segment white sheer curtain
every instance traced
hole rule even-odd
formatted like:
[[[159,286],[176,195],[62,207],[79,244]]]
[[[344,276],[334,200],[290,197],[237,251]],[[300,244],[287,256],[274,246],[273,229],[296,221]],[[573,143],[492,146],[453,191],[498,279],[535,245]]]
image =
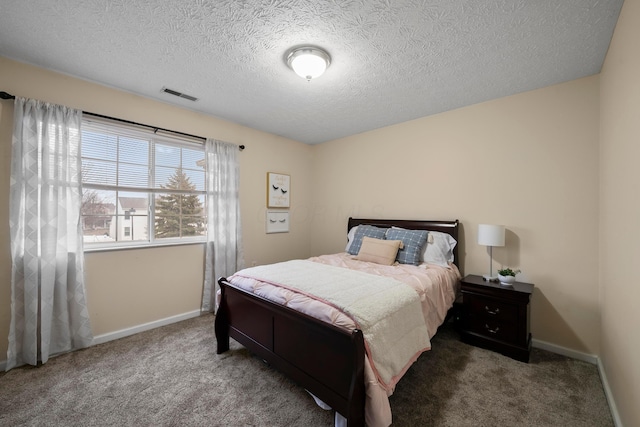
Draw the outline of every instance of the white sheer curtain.
[[[239,200],[239,182],[238,145],[231,144],[207,138],[205,150],[207,169],[207,198],[208,238],[205,257],[205,277],[202,307],[202,311],[214,312],[215,308],[215,302],[217,278],[231,275],[242,268],[243,260],[241,237],[240,205]]]
[[[12,259],[11,318],[6,370],[24,364],[46,363],[49,356],[90,345],[93,339],[86,304],[84,281],[82,233],[80,225],[81,189],[80,129],[82,113],[69,108],[17,97],[15,101],[10,190],[10,241]]]

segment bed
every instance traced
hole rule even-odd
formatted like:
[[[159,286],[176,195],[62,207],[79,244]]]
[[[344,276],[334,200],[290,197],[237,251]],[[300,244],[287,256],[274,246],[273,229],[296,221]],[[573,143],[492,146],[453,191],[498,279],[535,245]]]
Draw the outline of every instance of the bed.
[[[215,330],[217,342],[217,353],[225,353],[229,348],[229,339],[233,338],[249,350],[305,388],[322,405],[334,409],[348,426],[365,426],[365,406],[378,406],[376,399],[380,399],[380,390],[372,389],[370,375],[378,375],[378,369],[372,374],[371,352],[373,347],[364,341],[366,333],[357,321],[353,324],[337,322],[328,322],[312,312],[303,312],[282,304],[277,297],[270,296],[269,292],[255,293],[242,284],[242,280],[249,279],[241,275],[217,280],[220,286],[219,305],[215,320]],[[349,218],[347,230],[350,243],[355,230],[370,226],[387,231],[398,228],[404,230],[424,230],[458,239],[459,221],[426,221]],[[429,339],[443,321],[454,300],[455,295],[437,306],[439,315],[430,320]],[[458,256],[458,246],[454,243],[451,248],[452,263],[447,268],[455,277],[456,287],[461,275],[457,270]],[[351,262],[346,259],[353,257],[345,253],[333,258],[314,257],[309,261],[322,263]],[[378,420],[369,410],[366,417],[368,425],[385,425],[391,421]],[[392,389],[383,387],[388,396],[406,368],[393,378]],[[430,349],[430,345],[418,352],[407,367],[424,351]],[[442,267],[429,266],[434,270]],[[458,293],[457,287],[451,292]],[[426,319],[429,313],[423,313]],[[291,290],[285,287],[284,292]]]

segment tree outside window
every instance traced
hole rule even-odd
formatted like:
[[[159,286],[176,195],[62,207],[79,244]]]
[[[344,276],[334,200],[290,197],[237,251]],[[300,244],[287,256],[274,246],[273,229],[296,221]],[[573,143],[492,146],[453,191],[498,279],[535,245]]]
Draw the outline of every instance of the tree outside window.
[[[182,169],[178,168],[175,172],[169,179],[167,185],[163,185],[161,188],[169,191],[156,197],[155,234],[155,238],[169,238],[205,235],[206,223],[204,215],[203,203],[197,194],[185,194],[180,191],[194,191],[196,187]]]

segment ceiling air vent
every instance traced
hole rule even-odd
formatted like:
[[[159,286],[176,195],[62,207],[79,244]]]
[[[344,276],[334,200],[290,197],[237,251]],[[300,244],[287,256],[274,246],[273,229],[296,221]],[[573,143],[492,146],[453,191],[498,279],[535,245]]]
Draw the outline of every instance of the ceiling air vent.
[[[164,87],[163,87],[161,91],[165,93],[166,93],[179,97],[192,101],[196,101],[199,99],[195,97],[190,95],[189,95]]]

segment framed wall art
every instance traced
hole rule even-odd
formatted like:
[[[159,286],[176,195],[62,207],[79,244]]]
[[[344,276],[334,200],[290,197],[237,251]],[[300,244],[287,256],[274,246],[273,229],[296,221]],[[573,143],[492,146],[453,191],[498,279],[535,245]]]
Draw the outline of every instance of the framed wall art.
[[[289,175],[269,172],[267,174],[267,208],[290,208],[290,196],[291,198],[290,186],[291,180]]]
[[[267,211],[266,218],[266,234],[275,233],[285,233],[289,232],[289,211]]]

